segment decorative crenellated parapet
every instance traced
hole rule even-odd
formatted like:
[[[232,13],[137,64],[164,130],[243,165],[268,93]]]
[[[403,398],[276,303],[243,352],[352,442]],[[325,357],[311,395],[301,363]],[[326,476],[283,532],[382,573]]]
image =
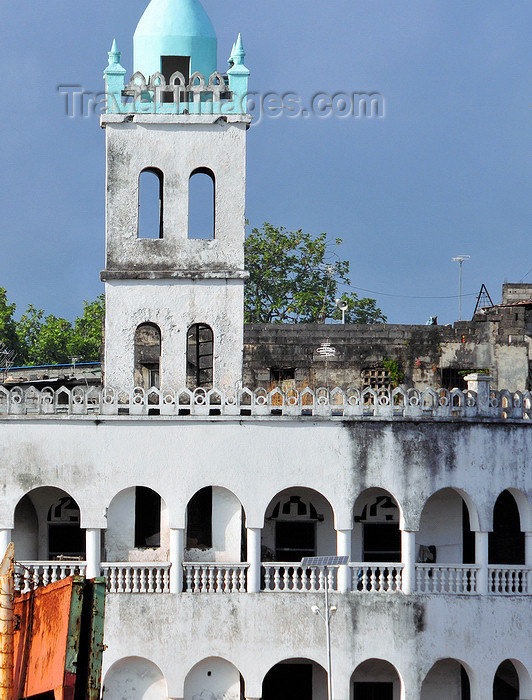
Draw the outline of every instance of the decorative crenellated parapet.
[[[278,387],[269,392],[263,388],[252,390],[247,388],[225,391],[217,389],[146,389],[139,387],[129,390],[107,386],[102,388],[77,386],[72,389],[35,388],[31,387],[0,388],[0,416],[75,415],[206,417],[251,417],[262,418],[283,416],[304,418],[310,416],[329,418],[438,419],[487,419],[532,421],[532,393],[489,390],[487,403],[478,404],[478,394],[472,390],[427,389],[423,390],[399,388],[391,390],[325,388],[281,391]]]
[[[240,34],[234,45],[229,61],[230,67],[226,76],[216,71],[207,77],[196,71],[188,79],[179,71],[174,72],[167,81],[162,73],[157,72],[149,77],[138,71],[131,76],[129,82],[125,85],[125,69],[120,65],[121,55],[114,40],[109,56],[109,64],[104,73],[107,101],[107,114],[157,114],[180,115],[209,115],[213,114],[236,115],[246,114],[249,71],[244,64],[245,54]]]

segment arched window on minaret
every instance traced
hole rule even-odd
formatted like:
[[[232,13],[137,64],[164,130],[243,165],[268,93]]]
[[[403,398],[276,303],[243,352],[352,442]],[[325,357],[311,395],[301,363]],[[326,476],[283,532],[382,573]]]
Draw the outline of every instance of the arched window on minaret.
[[[147,389],[160,387],[161,332],[157,325],[150,323],[145,323],[138,326],[135,332],[135,358],[134,377],[135,385]]]
[[[139,174],[138,197],[138,238],[163,239],[163,194],[164,176],[162,171],[157,168],[146,168]]]
[[[187,333],[187,388],[192,389],[203,387],[210,390],[213,386],[213,360],[214,338],[212,329],[208,325],[199,323],[191,326]]]
[[[209,168],[198,168],[192,172],[189,181],[189,218],[188,239],[214,239],[215,235],[215,175]]]

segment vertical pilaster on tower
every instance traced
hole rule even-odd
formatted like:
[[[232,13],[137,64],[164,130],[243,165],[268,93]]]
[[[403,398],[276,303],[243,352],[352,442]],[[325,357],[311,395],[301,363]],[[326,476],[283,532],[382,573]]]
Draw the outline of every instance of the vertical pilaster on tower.
[[[114,39],[111,49],[109,53],[108,65],[104,72],[107,102],[107,112],[120,112],[120,108],[122,101],[122,92],[124,88],[126,70],[121,65],[121,53],[118,49],[116,39]]]

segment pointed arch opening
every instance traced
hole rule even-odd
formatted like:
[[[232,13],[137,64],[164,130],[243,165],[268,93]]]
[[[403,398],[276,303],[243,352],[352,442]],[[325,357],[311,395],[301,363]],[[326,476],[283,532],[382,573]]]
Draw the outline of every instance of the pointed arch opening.
[[[216,189],[216,182],[214,172],[205,166],[194,170],[191,174],[189,180],[188,239],[202,239],[207,240],[215,238],[216,215],[215,199]]]
[[[141,171],[139,175],[138,188],[138,237],[145,239],[163,239],[163,206],[164,184],[164,173],[159,169],[152,166]]]
[[[143,323],[137,327],[135,332],[134,347],[134,384],[147,390],[153,388],[160,389],[160,383],[161,338],[161,332],[158,326],[152,323]]]
[[[202,323],[198,323],[191,325],[187,332],[187,388],[194,389],[201,387],[208,389],[213,388],[214,335],[212,329],[209,325]]]

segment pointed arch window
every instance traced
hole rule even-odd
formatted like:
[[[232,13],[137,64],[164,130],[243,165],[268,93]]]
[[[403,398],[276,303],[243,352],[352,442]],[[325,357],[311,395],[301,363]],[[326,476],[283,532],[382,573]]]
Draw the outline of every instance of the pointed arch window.
[[[150,167],[142,170],[139,176],[138,191],[138,237],[150,239],[163,239],[163,203],[164,173],[158,168]]]
[[[160,387],[161,333],[159,327],[152,323],[145,323],[138,326],[135,333],[135,358],[134,377],[135,385],[147,389]]]
[[[214,338],[212,328],[205,324],[198,323],[191,326],[187,333],[187,386],[192,389],[202,387],[209,389],[213,387],[213,358]]]
[[[191,173],[189,181],[189,218],[188,239],[215,239],[215,176],[211,169],[205,168],[198,168]]]

